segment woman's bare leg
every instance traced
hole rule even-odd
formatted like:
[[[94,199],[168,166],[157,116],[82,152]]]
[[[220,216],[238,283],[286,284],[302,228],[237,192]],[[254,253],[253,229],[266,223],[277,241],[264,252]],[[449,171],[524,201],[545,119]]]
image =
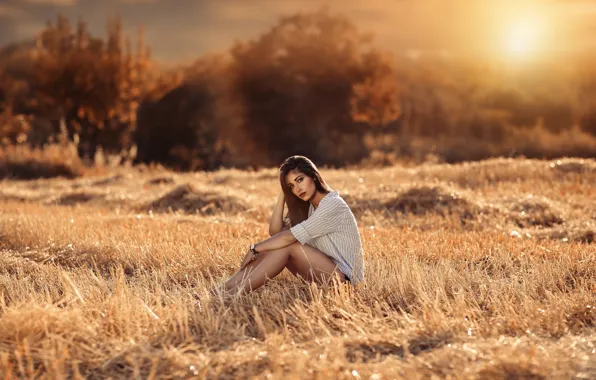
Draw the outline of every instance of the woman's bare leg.
[[[345,276],[337,268],[331,258],[315,248],[308,245],[302,245],[297,242],[289,246],[281,249],[270,251],[266,251],[259,254],[258,258],[246,265],[243,269],[239,271],[226,282],[225,287],[228,291],[241,288],[246,291],[254,290],[262,285],[268,280],[276,276],[286,267],[293,273],[310,281],[327,282],[332,275],[339,276],[339,281],[345,281]]]
[[[264,284],[268,279],[272,279],[284,269],[288,260],[290,248],[286,247],[281,249],[261,252],[258,257],[247,265],[226,282],[225,286],[226,290],[235,292],[236,290],[241,288],[246,291],[254,290]]]
[[[227,284],[235,284],[247,278],[249,271],[253,271],[256,267],[269,252],[265,251],[260,254],[257,259],[250,262],[243,268],[237,271],[227,282]],[[286,269],[296,277],[302,277],[306,279],[306,276],[301,276],[295,264],[291,257],[286,264]]]
[[[298,271],[298,269],[291,258],[289,259],[286,268],[289,272],[295,276],[299,277],[300,275]]]
[[[231,278],[226,281],[225,288],[227,290],[232,289],[236,285],[244,280],[248,279],[248,274],[255,270],[255,269],[264,259],[269,253],[274,251],[264,251],[259,254],[257,258],[247,264],[242,268],[237,271]]]
[[[309,281],[314,281],[318,283],[325,283],[329,282],[332,276],[337,276],[339,281],[346,281],[346,277],[339,269],[330,257],[317,249],[309,245],[302,245],[298,243],[289,261],[292,265],[292,269],[296,270],[295,275],[299,276]]]

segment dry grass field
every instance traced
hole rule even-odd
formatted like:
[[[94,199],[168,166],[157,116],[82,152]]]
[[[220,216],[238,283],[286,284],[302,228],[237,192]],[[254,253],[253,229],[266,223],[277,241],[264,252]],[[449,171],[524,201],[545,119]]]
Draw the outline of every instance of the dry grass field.
[[[326,181],[349,202],[358,220],[365,250],[366,282],[352,289],[349,285],[321,286],[306,284],[286,272],[252,293],[230,301],[209,296],[209,290],[235,271],[249,243],[266,238],[269,218],[279,189],[276,168],[251,172],[228,169],[209,173],[176,173],[153,167],[128,168],[64,179],[2,180],[0,186],[0,377],[5,378],[266,378],[413,379],[442,378],[469,379],[596,379],[596,162],[592,160],[545,161],[516,159],[496,159],[455,165],[430,164],[384,168],[321,169]]]

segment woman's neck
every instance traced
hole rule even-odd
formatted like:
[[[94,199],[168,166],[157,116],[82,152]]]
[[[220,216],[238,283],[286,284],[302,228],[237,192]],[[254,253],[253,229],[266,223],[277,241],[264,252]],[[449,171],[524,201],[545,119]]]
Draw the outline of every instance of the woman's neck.
[[[316,209],[319,205],[320,202],[326,194],[327,193],[324,193],[317,191],[315,195],[311,198],[310,202],[313,206]]]

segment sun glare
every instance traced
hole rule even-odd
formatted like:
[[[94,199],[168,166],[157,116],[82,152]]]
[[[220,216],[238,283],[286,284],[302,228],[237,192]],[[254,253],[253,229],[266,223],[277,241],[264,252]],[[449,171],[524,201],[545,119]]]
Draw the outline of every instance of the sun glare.
[[[520,59],[525,58],[529,58],[535,55],[539,49],[544,32],[544,25],[539,19],[533,18],[517,19],[508,25],[505,36],[505,49],[508,55],[514,58]]]

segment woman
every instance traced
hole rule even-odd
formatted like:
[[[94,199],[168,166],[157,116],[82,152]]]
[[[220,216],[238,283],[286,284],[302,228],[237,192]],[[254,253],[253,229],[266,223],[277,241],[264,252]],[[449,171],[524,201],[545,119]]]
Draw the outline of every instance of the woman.
[[[311,281],[326,283],[335,275],[340,281],[355,283],[363,280],[364,267],[361,240],[356,221],[349,207],[341,197],[326,184],[316,166],[305,156],[292,156],[285,160],[280,169],[280,181],[282,190],[279,195],[276,206],[271,217],[269,229],[270,238],[250,245],[238,272],[225,283],[225,290],[231,293],[254,290],[280,273],[286,268],[295,275]],[[283,219],[284,203],[289,207],[285,224]]]

